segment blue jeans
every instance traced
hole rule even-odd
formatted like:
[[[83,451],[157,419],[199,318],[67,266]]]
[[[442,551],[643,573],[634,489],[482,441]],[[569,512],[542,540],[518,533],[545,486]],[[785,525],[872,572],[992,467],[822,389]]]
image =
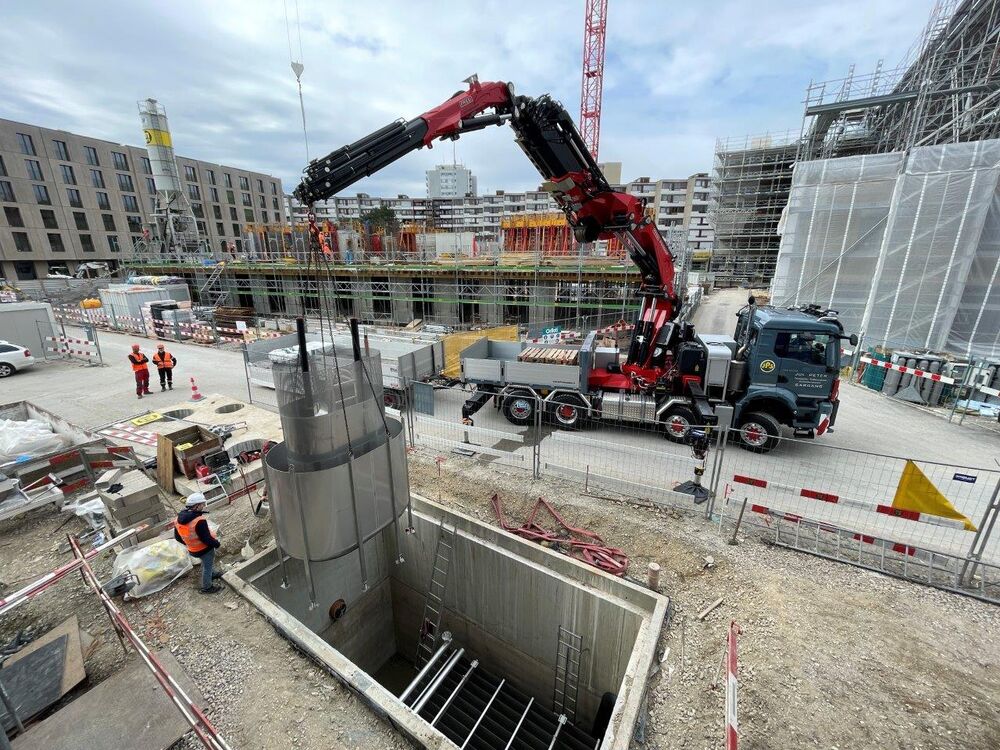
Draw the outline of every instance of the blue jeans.
[[[206,553],[199,558],[201,562],[202,580],[202,589],[209,589],[213,584],[213,568],[215,552],[215,548],[210,548]]]

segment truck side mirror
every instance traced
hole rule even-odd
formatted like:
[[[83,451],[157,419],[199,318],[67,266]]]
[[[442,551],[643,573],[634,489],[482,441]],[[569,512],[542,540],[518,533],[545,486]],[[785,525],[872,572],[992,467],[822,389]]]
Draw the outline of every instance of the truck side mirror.
[[[859,341],[857,334],[852,333],[849,337],[849,341],[852,346],[857,346]]]

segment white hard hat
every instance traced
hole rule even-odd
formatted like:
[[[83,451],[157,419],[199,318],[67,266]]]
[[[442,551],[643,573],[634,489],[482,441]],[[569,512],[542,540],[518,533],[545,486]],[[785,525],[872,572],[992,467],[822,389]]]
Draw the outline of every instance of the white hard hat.
[[[189,508],[200,504],[204,504],[207,502],[204,494],[200,492],[195,492],[188,496],[184,505]]]

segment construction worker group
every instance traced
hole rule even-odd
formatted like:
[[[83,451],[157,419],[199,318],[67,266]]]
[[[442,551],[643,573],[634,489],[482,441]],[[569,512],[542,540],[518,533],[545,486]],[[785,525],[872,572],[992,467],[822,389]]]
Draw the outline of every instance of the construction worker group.
[[[135,378],[137,398],[141,399],[145,395],[152,395],[149,386],[149,371],[148,366],[150,361],[142,351],[139,344],[132,344],[132,353],[127,356]],[[157,351],[152,358],[152,362],[158,369],[161,391],[172,390],[172,372],[177,363],[177,359],[170,353],[166,351],[164,344],[160,343],[156,346]]]

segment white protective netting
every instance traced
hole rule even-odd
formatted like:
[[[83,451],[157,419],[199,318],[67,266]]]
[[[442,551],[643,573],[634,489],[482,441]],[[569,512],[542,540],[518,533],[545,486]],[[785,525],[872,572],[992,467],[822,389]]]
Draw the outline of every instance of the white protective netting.
[[[848,331],[865,331],[867,341],[897,348],[922,348],[978,357],[994,357],[1000,354],[997,331],[1000,326],[1000,291],[996,283],[1000,260],[1000,201],[998,195],[1000,140],[922,147],[910,152],[859,156],[804,162],[795,167],[771,297],[777,305],[815,303],[838,309]]]

